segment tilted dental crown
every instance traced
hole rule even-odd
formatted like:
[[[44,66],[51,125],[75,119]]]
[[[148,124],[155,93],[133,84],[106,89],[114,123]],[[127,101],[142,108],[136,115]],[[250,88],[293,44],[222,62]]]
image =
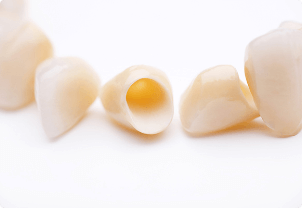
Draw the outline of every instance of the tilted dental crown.
[[[182,96],[180,104],[180,119],[185,130],[194,134],[205,134],[210,133],[228,128],[240,123],[254,119],[259,116],[259,115],[248,87],[244,83],[240,81],[237,71],[234,67],[226,65],[220,65],[222,66],[217,66],[204,71],[197,76]]]
[[[254,40],[247,46],[245,58],[245,70],[247,81],[259,112],[265,123],[280,136],[291,136],[296,134],[302,129],[302,35],[301,24],[290,22],[286,22],[281,24],[279,29],[274,30]]]
[[[105,109],[109,115],[118,122],[145,134],[156,134],[165,130],[172,120],[174,112],[172,91],[171,86],[166,75],[161,71],[149,66],[140,65],[138,66],[134,66],[127,69],[108,82],[101,90],[101,100]]]
[[[39,111],[40,111],[43,126],[48,137],[53,138],[61,135],[73,127],[85,114],[90,105],[95,101],[99,93],[100,81],[96,72],[84,61],[78,58],[52,58],[44,62],[38,67],[36,75],[35,95]]]

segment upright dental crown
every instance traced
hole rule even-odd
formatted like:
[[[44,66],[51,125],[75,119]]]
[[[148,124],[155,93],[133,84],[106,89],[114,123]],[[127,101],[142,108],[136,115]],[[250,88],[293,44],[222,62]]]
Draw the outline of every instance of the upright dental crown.
[[[300,24],[292,22],[286,22],[281,24],[280,28],[272,31],[252,41],[248,46],[246,50],[245,65],[245,70],[247,81],[259,112],[265,123],[280,136],[291,136],[296,134],[302,129],[302,32]]]
[[[172,89],[167,77],[163,72],[153,67],[142,65],[130,67],[107,83],[103,88],[101,92],[101,99],[104,107],[108,114],[118,122],[145,134],[156,134],[165,130],[171,122],[174,113]]]

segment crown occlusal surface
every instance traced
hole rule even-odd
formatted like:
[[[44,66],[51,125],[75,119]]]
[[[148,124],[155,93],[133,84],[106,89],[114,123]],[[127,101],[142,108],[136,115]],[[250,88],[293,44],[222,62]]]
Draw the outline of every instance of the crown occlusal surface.
[[[42,63],[37,70],[36,79],[35,94],[44,129],[47,135],[52,138],[56,137],[64,133],[74,126],[84,115],[89,107],[95,100],[98,95],[98,91],[100,84],[99,78],[95,71],[85,62],[78,58],[52,58]]]
[[[162,71],[149,66],[141,65],[130,67],[107,83],[102,89],[101,94],[101,100],[106,111],[112,118],[124,125],[135,129],[140,132],[146,134],[156,134],[166,129],[172,120],[174,112],[172,90],[167,77]]]
[[[246,77],[252,94],[261,116],[267,125],[281,136],[291,136],[296,134],[301,130],[302,114],[302,31],[296,29],[300,27],[285,22],[281,28],[270,32],[252,41],[248,46],[246,50],[245,67]]]
[[[194,134],[205,134],[210,133],[228,128],[240,123],[251,120],[259,116],[259,115],[248,87],[240,81],[238,74],[235,68],[231,66],[223,65],[221,66],[217,66],[204,71],[197,76],[182,96],[180,104],[180,116],[183,127],[187,131]]]
[[[0,108],[8,110],[12,110],[20,108],[34,101],[34,79],[37,66],[42,62],[53,55],[53,51],[51,43],[42,31],[33,23],[27,23],[22,28],[15,37],[15,38],[8,42],[5,42],[0,48]]]

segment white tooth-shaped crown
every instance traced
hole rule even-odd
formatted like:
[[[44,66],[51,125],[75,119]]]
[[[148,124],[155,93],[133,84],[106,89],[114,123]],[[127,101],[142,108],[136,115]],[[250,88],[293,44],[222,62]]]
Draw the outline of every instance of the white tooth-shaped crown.
[[[180,119],[185,130],[194,134],[205,134],[210,133],[228,128],[240,123],[251,120],[259,116],[259,115],[248,87],[240,81],[237,71],[233,66],[221,65],[206,70],[199,74],[184,93],[182,96],[180,104]]]
[[[38,67],[36,75],[35,96],[41,116],[43,126],[48,137],[53,138],[61,135],[73,127],[85,114],[90,105],[94,102],[97,97],[100,84],[99,78],[96,72],[84,61],[78,58],[52,58],[44,62]]]
[[[246,77],[252,94],[261,116],[267,125],[281,136],[289,136],[297,134],[301,130],[302,114],[302,31],[293,29],[293,25],[284,24],[282,29],[278,29],[270,32],[252,41],[247,47],[245,59],[245,67]]]
[[[165,130],[172,120],[174,112],[172,91],[171,86],[166,75],[161,71],[152,67],[143,65],[134,66],[127,69],[108,82],[101,90],[101,100],[105,109],[110,116],[117,121],[142,133],[147,134],[156,134]]]
[[[34,79],[37,66],[46,59],[53,55],[53,51],[51,43],[42,31],[33,23],[26,23],[11,41],[3,42],[0,46],[0,108],[8,110],[12,110],[20,108],[34,101]]]

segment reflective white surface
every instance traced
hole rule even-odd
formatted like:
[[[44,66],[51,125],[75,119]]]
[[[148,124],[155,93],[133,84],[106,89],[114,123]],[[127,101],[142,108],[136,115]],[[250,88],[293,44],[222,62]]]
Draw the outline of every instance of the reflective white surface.
[[[190,207],[218,208],[222,207],[243,208],[284,208],[297,208],[302,187],[302,134],[284,139],[272,137],[267,127],[260,121],[253,122],[252,125],[201,138],[191,138],[182,130],[178,112],[178,106],[181,94],[201,70],[221,64],[231,64],[238,70],[241,80],[244,80],[244,53],[246,45],[255,38],[279,26],[282,21],[289,20],[302,22],[302,3],[297,0],[251,0],[176,1],[166,0],[142,1],[132,0],[126,1],[32,0],[30,8],[32,18],[45,32],[54,44],[56,56],[78,56],[90,63],[105,83],[128,67],[138,64],[150,65],[161,69],[168,75],[173,88],[175,108],[175,116],[169,128],[162,134],[152,137],[125,130],[116,125],[107,118],[98,99],[86,116],[78,126],[56,141],[49,141],[43,131],[36,106],[32,105],[22,110],[15,112],[0,111],[0,204],[6,208],[68,208],[86,208],[131,206],[152,207],[160,204]]]
[[[46,134],[49,138],[56,138],[67,132],[75,126],[82,118],[86,113],[87,109],[92,105],[98,96],[98,92],[100,87],[100,79],[94,70],[90,65],[80,58],[74,57],[61,57],[59,58],[52,58],[45,61],[37,68],[35,79],[35,97],[40,114],[42,123]]]
[[[240,81],[237,71],[235,68],[229,65],[219,65],[205,70],[198,75],[182,95],[179,108],[180,108],[179,114],[184,129],[193,134],[200,136],[204,136],[207,134],[217,132],[237,125],[241,123],[253,120],[259,116],[258,110],[256,108],[251,93],[246,85]]]
[[[266,124],[280,136],[292,136],[298,134],[302,128],[302,70],[302,31],[298,29],[289,29],[279,28],[255,39],[249,44],[246,51],[245,66],[245,71],[248,83],[256,105],[262,118]]]

